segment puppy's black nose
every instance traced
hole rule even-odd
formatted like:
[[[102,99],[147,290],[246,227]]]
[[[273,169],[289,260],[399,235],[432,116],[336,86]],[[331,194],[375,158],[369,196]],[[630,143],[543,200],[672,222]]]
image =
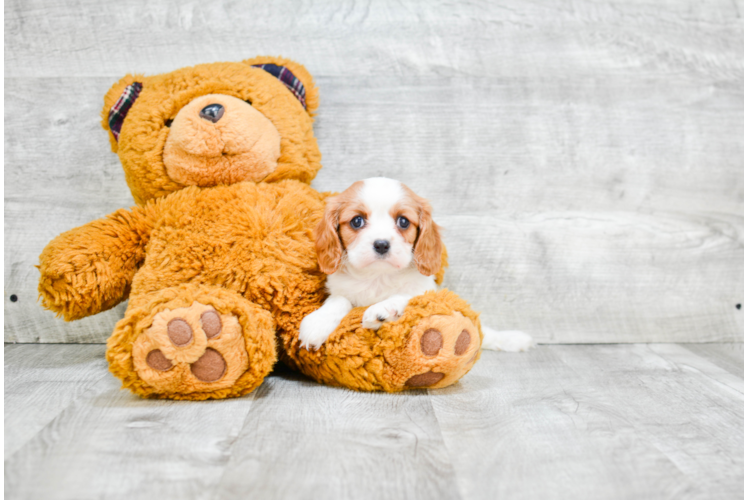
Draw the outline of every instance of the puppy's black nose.
[[[199,114],[201,118],[205,119],[214,123],[220,120],[224,113],[224,107],[219,104],[210,104],[202,109]]]
[[[385,240],[378,240],[374,242],[373,246],[376,252],[382,255],[386,254],[389,250],[390,246],[389,242]]]

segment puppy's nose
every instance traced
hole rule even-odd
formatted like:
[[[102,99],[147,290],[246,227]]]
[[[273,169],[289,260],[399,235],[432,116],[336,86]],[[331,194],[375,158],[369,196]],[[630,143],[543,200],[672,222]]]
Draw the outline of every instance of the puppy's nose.
[[[389,250],[390,246],[389,242],[385,240],[378,240],[374,242],[373,246],[376,252],[382,255],[386,254]]]
[[[201,110],[199,114],[201,118],[205,119],[214,123],[220,120],[224,113],[224,107],[221,105],[216,103],[208,105]]]

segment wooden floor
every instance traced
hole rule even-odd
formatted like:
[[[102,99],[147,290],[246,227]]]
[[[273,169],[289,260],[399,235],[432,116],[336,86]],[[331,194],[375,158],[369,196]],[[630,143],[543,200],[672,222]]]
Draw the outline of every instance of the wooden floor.
[[[272,375],[255,393],[237,400],[198,403],[142,400],[118,389],[118,381],[107,372],[103,345],[5,345],[5,497],[15,499],[89,499],[297,498],[472,499],[743,498],[743,343],[735,344],[646,344],[541,346],[526,354],[486,352],[473,371],[458,384],[443,390],[387,394],[367,394],[320,386],[286,370]]]

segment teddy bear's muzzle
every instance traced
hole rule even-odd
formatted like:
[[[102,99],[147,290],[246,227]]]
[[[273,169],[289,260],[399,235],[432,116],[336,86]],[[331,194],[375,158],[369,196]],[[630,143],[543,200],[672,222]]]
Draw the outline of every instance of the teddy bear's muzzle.
[[[280,134],[272,122],[248,103],[232,96],[217,94],[210,94],[195,99],[179,111],[172,123],[164,149],[163,160],[167,173],[171,179],[184,185],[211,186],[221,184],[231,184],[243,181],[261,181],[277,168],[277,163],[280,156]]]

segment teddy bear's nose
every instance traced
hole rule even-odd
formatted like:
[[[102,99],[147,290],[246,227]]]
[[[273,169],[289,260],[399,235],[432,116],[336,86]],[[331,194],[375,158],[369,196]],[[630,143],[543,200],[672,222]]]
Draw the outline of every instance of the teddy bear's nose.
[[[208,120],[214,123],[220,120],[224,113],[224,107],[219,104],[210,104],[202,109],[199,114],[201,118]]]

